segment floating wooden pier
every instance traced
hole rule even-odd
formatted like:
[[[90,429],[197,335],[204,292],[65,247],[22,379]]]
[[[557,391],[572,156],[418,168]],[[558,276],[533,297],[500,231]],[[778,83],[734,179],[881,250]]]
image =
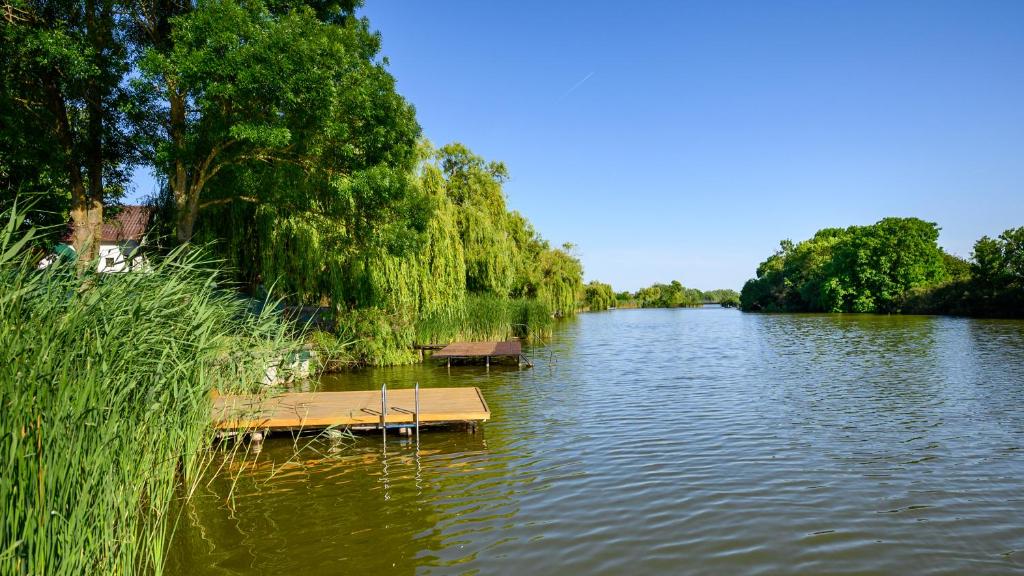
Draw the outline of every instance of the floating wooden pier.
[[[434,353],[432,357],[436,359],[447,360],[449,367],[453,359],[484,359],[489,366],[491,358],[514,358],[521,364],[532,366],[528,359],[523,355],[521,342],[517,340],[489,342],[459,342],[453,343]]]
[[[409,428],[430,425],[465,423],[475,424],[490,419],[490,411],[479,389],[475,387],[422,389],[416,388],[373,391],[321,392],[287,393],[271,397],[247,396],[219,396],[214,399],[213,420],[217,428],[224,431],[269,430],[314,430],[333,427],[344,427],[354,429],[370,429],[396,427]]]

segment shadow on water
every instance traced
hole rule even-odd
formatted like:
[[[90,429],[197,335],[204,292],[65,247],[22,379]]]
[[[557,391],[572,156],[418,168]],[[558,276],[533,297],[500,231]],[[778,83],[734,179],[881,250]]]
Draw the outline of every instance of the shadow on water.
[[[1024,323],[929,317],[837,315],[753,315],[720,309],[622,310],[585,316],[563,324],[547,348],[530,350],[535,368],[427,365],[370,370],[324,377],[322,387],[332,390],[446,386],[480,386],[493,417],[475,436],[459,431],[424,432],[420,449],[394,438],[383,452],[379,436],[366,435],[341,448],[322,442],[296,455],[290,438],[271,439],[259,457],[234,466],[231,476],[213,477],[188,504],[171,552],[170,574],[337,574],[366,571],[391,574],[620,574],[692,573],[999,574],[1021,570],[1024,536]]]

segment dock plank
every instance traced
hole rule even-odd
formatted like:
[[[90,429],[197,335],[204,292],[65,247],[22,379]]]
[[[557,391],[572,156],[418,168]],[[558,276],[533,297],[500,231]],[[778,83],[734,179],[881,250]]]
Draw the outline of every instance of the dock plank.
[[[515,340],[507,341],[485,342],[455,342],[434,353],[432,357],[438,359],[453,358],[502,357],[506,356],[519,357],[522,353],[521,341]]]
[[[314,429],[335,426],[371,426],[381,424],[381,391],[350,391],[346,392],[317,392],[287,393],[268,398],[253,396],[220,396],[214,399],[213,420],[219,430],[255,429]],[[476,422],[490,420],[490,411],[479,389],[474,387],[458,388],[420,388],[420,424],[425,425],[452,422]],[[389,424],[414,423],[415,399],[413,389],[388,389],[388,412],[385,422]]]

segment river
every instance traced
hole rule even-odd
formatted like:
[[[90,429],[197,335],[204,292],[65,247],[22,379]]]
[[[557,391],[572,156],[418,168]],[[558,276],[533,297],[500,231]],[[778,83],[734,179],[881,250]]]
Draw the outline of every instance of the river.
[[[342,390],[412,386],[480,386],[492,410],[492,419],[474,434],[462,430],[423,432],[419,447],[392,434],[384,447],[378,434],[340,442],[272,436],[259,456],[225,466],[234,472],[210,478],[183,508],[168,564],[170,574],[208,575],[459,574],[541,575],[558,574],[1002,574],[1024,571],[1024,322],[931,317],[854,315],[759,315],[718,308],[595,312],[562,323],[548,345],[529,349],[534,368],[418,366],[371,370],[323,377],[323,389]]]

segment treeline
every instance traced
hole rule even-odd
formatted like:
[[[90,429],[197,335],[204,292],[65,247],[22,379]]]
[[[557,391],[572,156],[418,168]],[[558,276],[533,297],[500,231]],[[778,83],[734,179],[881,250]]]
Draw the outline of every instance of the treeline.
[[[727,289],[718,289],[704,292],[698,289],[685,287],[678,281],[673,281],[667,284],[656,283],[649,287],[643,288],[634,293],[626,292],[620,292],[616,296],[619,307],[665,308],[684,307],[695,307],[707,304],[719,304],[724,307],[737,307],[739,302],[739,295],[735,290]]]
[[[822,229],[809,240],[796,243],[787,240],[780,243],[780,249],[757,267],[756,277],[745,284],[740,296],[741,308],[750,311],[863,312],[888,313],[924,313],[1019,317],[1024,315],[1024,228],[1007,230],[997,238],[984,237],[976,242],[970,262],[946,253],[937,244],[939,229],[936,224],[915,218],[886,218],[872,225]]]
[[[75,223],[72,244],[83,264],[95,258],[104,214],[123,197],[132,169],[151,165],[162,186],[154,205],[165,250],[183,244],[203,244],[229,264],[239,285],[256,295],[270,288],[293,303],[331,308],[338,346],[356,363],[387,364],[412,361],[412,343],[436,343],[459,337],[490,338],[543,332],[554,317],[573,315],[582,292],[582,266],[570,247],[551,247],[521,214],[507,210],[502,185],[509,176],[503,163],[483,160],[458,143],[435,150],[425,143],[412,105],[400,95],[380,53],[381,38],[357,12],[358,0],[336,2],[208,0],[190,4],[142,1],[44,4],[11,0],[0,41],[0,190],[7,200],[19,195],[37,208],[27,225]],[[57,225],[40,244],[54,245],[63,230]]]

